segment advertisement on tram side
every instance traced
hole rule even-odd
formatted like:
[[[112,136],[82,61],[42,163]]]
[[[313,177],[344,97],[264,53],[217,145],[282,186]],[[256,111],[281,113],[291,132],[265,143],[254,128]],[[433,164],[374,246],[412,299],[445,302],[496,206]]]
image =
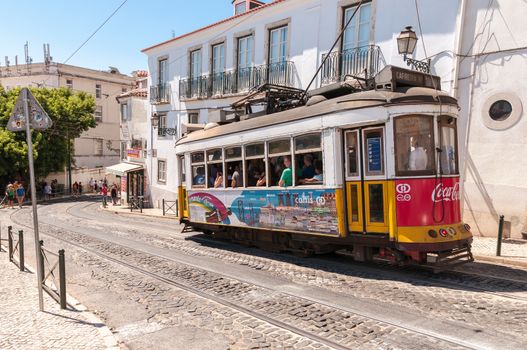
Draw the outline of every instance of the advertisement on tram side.
[[[264,228],[308,232],[315,232],[338,235],[338,220],[336,198],[336,193],[334,189],[277,190],[269,190],[229,190],[189,191],[188,201],[191,221],[198,222],[246,227]]]
[[[397,219],[398,226],[431,226],[441,224],[455,224],[461,222],[460,191],[459,178],[429,178],[425,179],[411,179],[397,180],[395,183],[395,188]]]

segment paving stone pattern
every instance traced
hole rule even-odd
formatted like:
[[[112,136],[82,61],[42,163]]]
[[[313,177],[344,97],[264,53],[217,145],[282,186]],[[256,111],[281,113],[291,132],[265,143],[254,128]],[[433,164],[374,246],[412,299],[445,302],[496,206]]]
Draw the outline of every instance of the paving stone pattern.
[[[91,322],[89,315],[85,312],[66,310],[61,310],[58,304],[44,293],[44,306],[45,312],[39,312],[38,295],[35,274],[28,272],[20,272],[16,266],[8,261],[7,253],[3,252],[0,255],[0,349],[4,350],[57,349],[108,349],[105,340],[98,330],[105,325]]]

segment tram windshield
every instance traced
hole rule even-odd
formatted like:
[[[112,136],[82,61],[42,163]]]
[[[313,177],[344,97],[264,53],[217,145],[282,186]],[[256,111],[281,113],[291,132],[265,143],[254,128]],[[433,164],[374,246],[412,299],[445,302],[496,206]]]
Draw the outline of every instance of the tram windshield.
[[[456,127],[456,119],[452,117],[446,116],[439,117],[440,137],[440,141],[441,152],[440,157],[441,173],[447,175],[451,175],[458,174],[457,157]]]
[[[436,172],[434,168],[435,162],[433,116],[403,116],[395,119],[394,122],[395,129],[394,133],[396,157],[396,175],[401,176],[426,175],[432,175]]]

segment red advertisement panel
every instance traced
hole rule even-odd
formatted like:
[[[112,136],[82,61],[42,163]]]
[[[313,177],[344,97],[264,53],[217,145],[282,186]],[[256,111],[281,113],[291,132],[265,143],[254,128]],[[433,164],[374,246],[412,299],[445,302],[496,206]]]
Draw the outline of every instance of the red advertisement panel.
[[[446,224],[452,224],[461,222],[459,178],[451,178],[433,179],[414,179],[396,180],[395,186],[397,221],[399,226],[424,226]]]

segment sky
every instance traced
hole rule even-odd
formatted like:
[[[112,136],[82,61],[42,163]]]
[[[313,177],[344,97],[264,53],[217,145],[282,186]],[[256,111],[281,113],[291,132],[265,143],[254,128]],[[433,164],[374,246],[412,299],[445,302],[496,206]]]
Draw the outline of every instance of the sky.
[[[177,36],[233,15],[231,0],[128,0],[119,10],[90,40],[87,44],[68,61],[69,64],[95,69],[107,70],[110,65],[116,67],[123,73],[128,74],[135,70],[147,68],[147,56],[139,51],[145,48],[171,38],[173,33]],[[29,56],[33,58],[34,63],[43,61],[43,43],[49,43],[51,55],[54,62],[63,63],[125,0],[29,0],[27,1],[3,1],[1,13],[3,33],[0,37],[0,66],[5,66],[4,57],[8,56],[12,66],[15,62],[15,55],[18,55],[19,64],[24,62],[24,44],[29,41]]]

